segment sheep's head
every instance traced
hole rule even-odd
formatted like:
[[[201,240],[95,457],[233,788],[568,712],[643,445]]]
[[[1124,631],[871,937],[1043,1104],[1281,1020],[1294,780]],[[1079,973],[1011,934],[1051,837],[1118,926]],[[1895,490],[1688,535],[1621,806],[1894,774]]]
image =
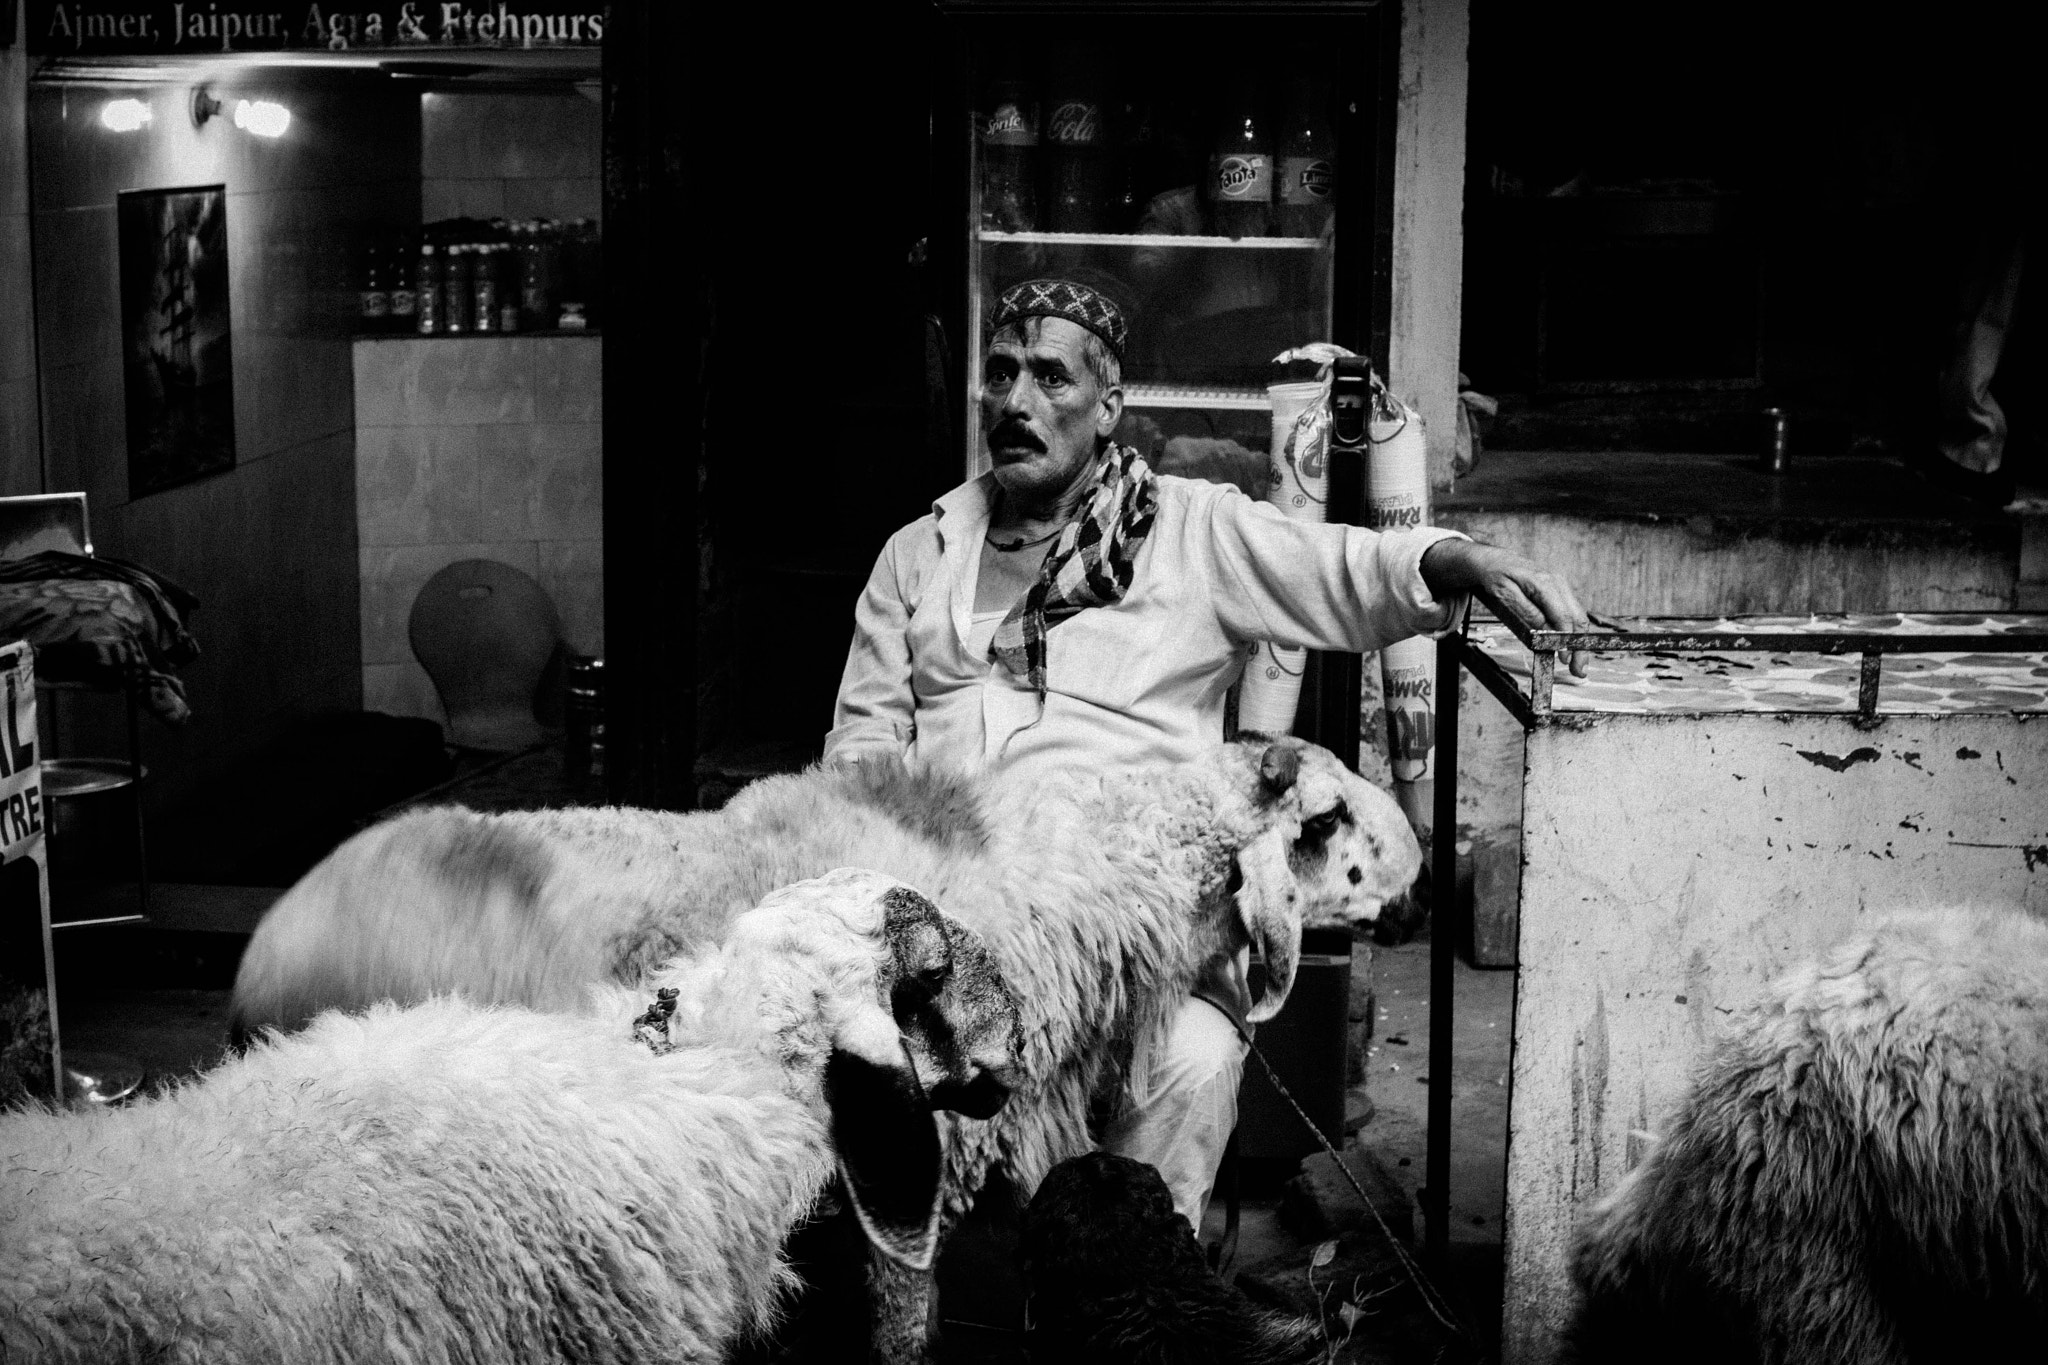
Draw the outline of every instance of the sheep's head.
[[[865,1234],[883,1254],[919,1270],[929,1268],[937,1239],[941,1147],[931,1110],[942,1107],[983,1119],[1000,1109],[1019,1070],[1020,1025],[1014,996],[979,937],[940,911],[926,898],[882,873],[845,868],[776,891],[732,923],[727,957],[757,994],[786,1068],[819,1071],[818,1091],[828,1108],[837,1164]]]
[[[1240,922],[1266,960],[1267,986],[1248,1016],[1256,1023],[1277,1014],[1292,988],[1302,927],[1343,926],[1374,922],[1389,901],[1405,892],[1421,867],[1421,849],[1401,810],[1389,795],[1348,770],[1328,750],[1292,737],[1248,737],[1238,742],[1239,766],[1253,813],[1252,836],[1239,846],[1233,886]]]

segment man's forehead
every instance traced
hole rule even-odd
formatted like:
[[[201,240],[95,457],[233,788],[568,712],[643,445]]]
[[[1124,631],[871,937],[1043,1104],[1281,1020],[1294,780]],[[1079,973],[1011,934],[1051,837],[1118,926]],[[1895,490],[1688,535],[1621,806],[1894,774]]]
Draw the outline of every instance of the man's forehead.
[[[1034,360],[1057,360],[1071,368],[1079,367],[1088,335],[1087,330],[1065,318],[1031,317],[1013,325],[1024,334],[1024,342],[1020,344],[1014,335],[1002,335],[991,342],[990,353],[1023,354]]]

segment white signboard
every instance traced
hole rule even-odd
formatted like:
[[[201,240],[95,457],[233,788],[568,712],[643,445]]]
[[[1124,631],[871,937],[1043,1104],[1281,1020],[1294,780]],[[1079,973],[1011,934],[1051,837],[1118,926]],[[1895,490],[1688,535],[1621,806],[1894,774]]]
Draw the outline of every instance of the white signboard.
[[[53,1099],[61,1064],[56,1032],[45,843],[46,822],[38,752],[36,699],[32,648],[24,642],[0,643],[0,1107],[9,1107],[31,1097]]]

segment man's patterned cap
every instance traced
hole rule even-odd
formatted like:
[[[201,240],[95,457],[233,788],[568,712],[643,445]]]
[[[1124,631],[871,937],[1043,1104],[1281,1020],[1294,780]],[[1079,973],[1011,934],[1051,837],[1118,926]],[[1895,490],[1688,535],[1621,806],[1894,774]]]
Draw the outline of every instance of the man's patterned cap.
[[[1121,361],[1128,329],[1123,313],[1107,296],[1085,285],[1060,279],[1037,279],[1016,284],[1001,295],[992,314],[991,331],[997,331],[1010,324],[1031,317],[1055,317],[1067,319],[1100,337]]]

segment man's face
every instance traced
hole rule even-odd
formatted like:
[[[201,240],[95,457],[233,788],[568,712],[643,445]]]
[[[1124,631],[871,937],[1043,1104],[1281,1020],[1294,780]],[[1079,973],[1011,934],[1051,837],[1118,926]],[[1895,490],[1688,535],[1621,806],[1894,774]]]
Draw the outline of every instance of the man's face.
[[[985,363],[981,402],[984,431],[996,478],[1005,490],[1019,494],[1050,494],[1062,491],[1093,466],[1100,440],[1108,439],[1121,415],[1121,389],[1102,390],[1085,365],[1083,353],[1087,331],[1065,318],[1030,318],[1021,325],[1025,343],[1008,334],[992,342]]]

